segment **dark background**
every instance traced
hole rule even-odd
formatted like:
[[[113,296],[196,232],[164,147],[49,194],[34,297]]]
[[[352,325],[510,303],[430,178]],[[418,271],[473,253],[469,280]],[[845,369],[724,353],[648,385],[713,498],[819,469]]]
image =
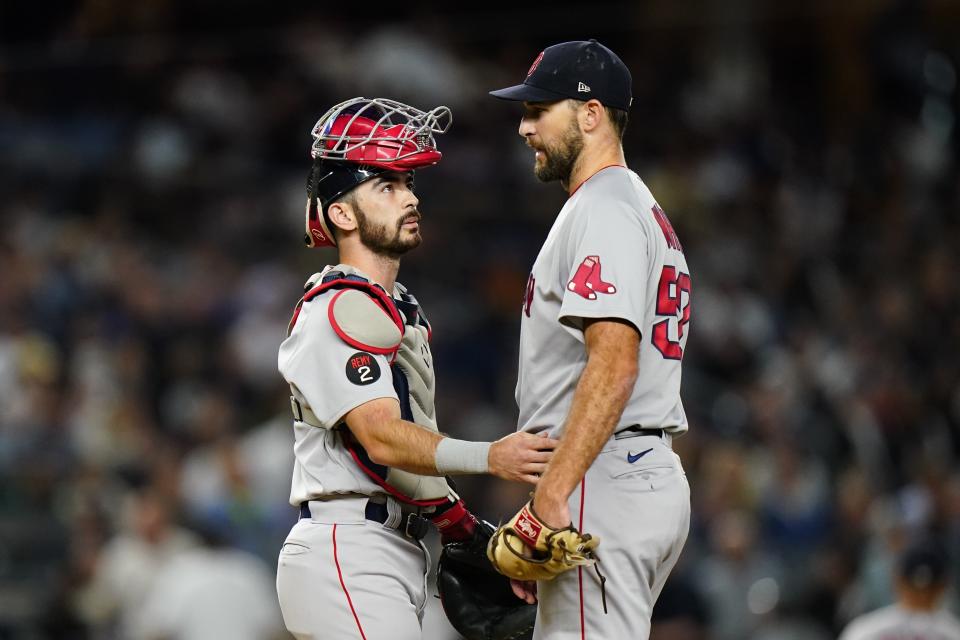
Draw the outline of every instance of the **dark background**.
[[[312,124],[330,105],[356,95],[392,97],[425,109],[444,103],[454,111],[453,129],[439,139],[443,162],[418,174],[425,243],[403,261],[400,278],[421,300],[433,324],[441,428],[458,437],[494,440],[515,428],[514,388],[520,303],[528,270],[565,194],[533,179],[530,154],[516,134],[519,111],[485,92],[520,81],[537,52],[554,42],[595,37],[619,53],[633,73],[635,100],[625,141],[627,162],[651,187],[682,240],[693,277],[693,311],[682,386],[691,432],[674,443],[690,476],[695,514],[689,541],[658,612],[720,640],[833,637],[852,616],[891,602],[891,564],[904,543],[919,532],[940,535],[960,562],[960,259],[957,62],[960,57],[960,3],[946,1],[763,2],[759,0],[482,6],[438,9],[433,3],[356,4],[88,0],[0,4],[0,638],[127,638],[155,574],[169,561],[169,536],[193,530],[260,557],[270,572],[294,513],[287,503],[292,436],[286,390],[276,369],[276,352],[303,281],[336,255],[302,248],[302,210]],[[459,483],[470,507],[493,522],[512,513],[526,497],[526,489],[480,478]],[[128,588],[108,576],[124,572],[124,543],[145,563]]]

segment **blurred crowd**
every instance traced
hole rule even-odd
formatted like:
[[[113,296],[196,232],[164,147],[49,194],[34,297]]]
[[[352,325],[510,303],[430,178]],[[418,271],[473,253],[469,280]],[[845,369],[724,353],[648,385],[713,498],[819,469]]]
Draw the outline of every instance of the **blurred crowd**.
[[[459,438],[495,439],[515,429],[514,387],[520,306],[526,275],[565,194],[531,176],[532,158],[515,133],[520,114],[485,91],[519,81],[539,49],[556,41],[596,37],[619,53],[633,72],[635,100],[625,141],[628,163],[647,182],[677,229],[693,273],[693,312],[682,386],[691,432],[674,443],[691,479],[694,519],[687,547],[658,607],[654,637],[744,640],[833,638],[853,616],[891,603],[894,559],[907,542],[923,532],[947,544],[955,577],[960,573],[960,138],[957,134],[960,9],[952,2],[761,3],[747,0],[613,5],[579,26],[559,13],[555,26],[532,27],[535,9],[522,9],[510,26],[496,10],[439,17],[423,5],[377,22],[291,4],[269,18],[247,1],[226,14],[215,3],[90,1],[58,4],[56,20],[27,6],[0,10],[0,638],[283,638],[273,583],[276,555],[297,513],[287,504],[292,458],[288,394],[276,369],[276,353],[304,280],[336,255],[302,248],[302,217],[311,125],[330,105],[355,95],[383,95],[426,108],[445,103],[454,111],[454,127],[439,139],[444,161],[416,176],[426,240],[402,265],[400,278],[421,300],[433,324],[440,428]],[[458,485],[471,508],[492,522],[513,514],[527,489],[484,478],[464,478]],[[662,631],[680,621],[684,637]],[[956,589],[946,603],[960,609]]]

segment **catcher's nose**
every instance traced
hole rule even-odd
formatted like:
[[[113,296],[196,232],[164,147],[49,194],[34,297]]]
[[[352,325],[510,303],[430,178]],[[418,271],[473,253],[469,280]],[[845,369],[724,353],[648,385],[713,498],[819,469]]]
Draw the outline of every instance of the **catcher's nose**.
[[[417,209],[420,201],[414,192],[408,189],[406,190],[407,197],[404,204],[405,208]]]

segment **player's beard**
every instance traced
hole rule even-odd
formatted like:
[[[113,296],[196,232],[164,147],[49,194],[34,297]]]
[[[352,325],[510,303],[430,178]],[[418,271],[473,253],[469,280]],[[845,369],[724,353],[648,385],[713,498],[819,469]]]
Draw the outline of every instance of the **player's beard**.
[[[544,182],[559,180],[563,184],[568,184],[575,165],[583,148],[584,142],[583,137],[575,118],[571,118],[570,125],[554,146],[544,143],[541,149],[544,155],[544,160],[542,164],[535,164],[534,171],[537,178]]]
[[[373,223],[359,205],[355,205],[355,210],[361,243],[375,253],[393,258],[399,257],[420,244],[422,240],[419,230],[404,238],[403,222],[412,215],[406,212],[392,228],[385,224]],[[416,212],[418,220],[421,216]]]

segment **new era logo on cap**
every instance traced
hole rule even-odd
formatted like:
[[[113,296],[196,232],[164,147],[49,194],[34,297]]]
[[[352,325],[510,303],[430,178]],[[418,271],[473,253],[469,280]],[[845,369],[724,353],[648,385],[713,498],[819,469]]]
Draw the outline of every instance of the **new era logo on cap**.
[[[632,79],[629,70],[615,53],[595,40],[560,43],[546,48],[534,59],[522,84],[490,92],[494,96],[502,99],[532,102],[552,102],[568,98],[580,100],[597,99],[606,106],[627,111],[632,103]]]

